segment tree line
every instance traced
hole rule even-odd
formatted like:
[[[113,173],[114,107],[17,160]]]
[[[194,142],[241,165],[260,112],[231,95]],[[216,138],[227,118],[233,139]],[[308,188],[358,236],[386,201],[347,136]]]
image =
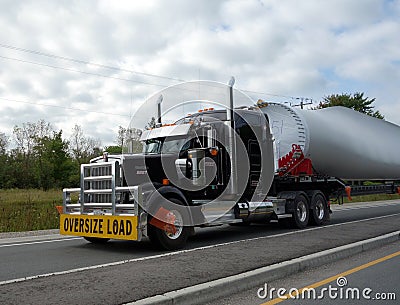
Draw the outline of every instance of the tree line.
[[[44,120],[40,120],[34,123],[30,122],[24,123],[20,126],[15,126],[11,136],[0,132],[0,189],[9,188],[38,188],[46,190],[51,188],[74,187],[79,186],[80,172],[80,164],[89,162],[91,158],[98,156],[102,153],[101,142],[99,139],[92,138],[85,135],[81,126],[75,124],[71,137],[68,139],[64,138],[62,130],[54,130],[50,123]]]

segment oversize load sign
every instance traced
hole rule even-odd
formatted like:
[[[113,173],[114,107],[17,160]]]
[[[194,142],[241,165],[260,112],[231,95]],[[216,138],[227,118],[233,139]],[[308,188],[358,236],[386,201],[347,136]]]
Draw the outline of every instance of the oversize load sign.
[[[134,240],[138,240],[137,227],[138,221],[137,216],[120,216],[98,215],[78,215],[60,214],[60,234],[67,235],[74,235],[86,237],[93,237],[117,239]]]

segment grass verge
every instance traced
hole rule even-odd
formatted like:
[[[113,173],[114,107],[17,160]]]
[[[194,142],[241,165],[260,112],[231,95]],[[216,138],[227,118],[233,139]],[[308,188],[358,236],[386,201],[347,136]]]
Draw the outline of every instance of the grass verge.
[[[62,204],[62,190],[53,190],[45,191],[33,189],[8,189],[6,190],[0,190],[0,232],[13,232],[37,230],[58,228],[59,224],[59,216],[55,206]]]
[[[344,203],[357,202],[365,202],[374,201],[387,200],[391,200],[400,199],[400,195],[398,194],[370,194],[372,195],[368,195],[352,196],[351,202],[346,196],[344,199]]]

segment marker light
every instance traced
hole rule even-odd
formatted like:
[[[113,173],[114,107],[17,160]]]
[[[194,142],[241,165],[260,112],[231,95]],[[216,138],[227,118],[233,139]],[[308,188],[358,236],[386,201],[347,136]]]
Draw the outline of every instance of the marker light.
[[[218,149],[216,148],[211,148],[210,150],[210,154],[213,156],[217,156],[218,152]]]

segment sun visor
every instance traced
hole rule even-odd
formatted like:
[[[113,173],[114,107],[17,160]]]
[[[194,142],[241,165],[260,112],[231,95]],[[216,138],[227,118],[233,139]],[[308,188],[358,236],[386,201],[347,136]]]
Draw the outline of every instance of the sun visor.
[[[142,135],[141,136],[140,141],[143,141],[151,139],[167,137],[180,136],[187,135],[192,125],[190,124],[182,124],[178,125],[166,126],[143,131]]]

